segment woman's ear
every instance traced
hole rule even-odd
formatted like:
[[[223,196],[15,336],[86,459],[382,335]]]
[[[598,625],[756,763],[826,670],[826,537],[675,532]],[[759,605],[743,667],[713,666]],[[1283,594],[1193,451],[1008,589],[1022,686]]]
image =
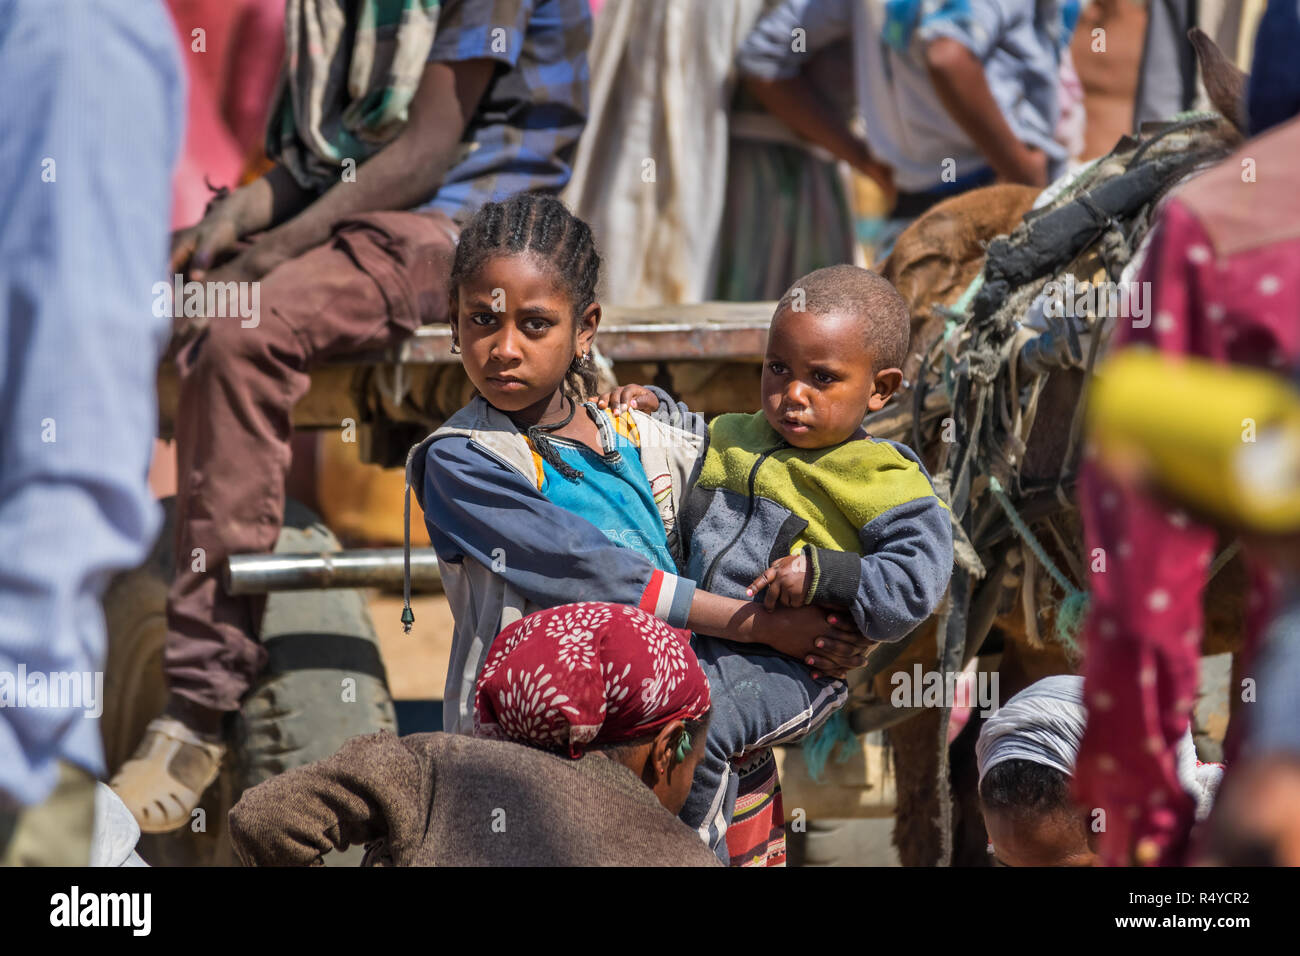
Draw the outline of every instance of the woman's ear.
[[[677,754],[679,742],[685,730],[684,722],[675,719],[662,728],[653,741],[649,758],[658,780],[667,780],[671,771],[680,761]]]
[[[592,302],[578,319],[576,340],[578,356],[589,356],[592,346],[602,315],[602,311],[599,302]]]
[[[897,368],[888,368],[877,371],[873,380],[873,391],[868,403],[868,411],[872,412],[879,411],[887,402],[901,387],[903,375],[901,370]]]

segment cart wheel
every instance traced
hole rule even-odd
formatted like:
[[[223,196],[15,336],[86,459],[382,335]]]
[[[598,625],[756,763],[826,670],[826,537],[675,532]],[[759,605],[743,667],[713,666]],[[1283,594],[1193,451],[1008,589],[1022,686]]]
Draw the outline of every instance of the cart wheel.
[[[235,718],[229,754],[218,779],[204,795],[192,825],[175,833],[142,837],[138,850],[153,865],[228,865],[233,863],[226,825],[226,814],[244,790],[280,772],[332,755],[349,737],[395,727],[395,718],[374,630],[360,591],[298,591],[268,595],[261,636],[269,654],[268,668],[244,699],[241,713]],[[109,644],[102,729],[110,774],[129,757],[149,721],[164,707],[167,692],[162,670],[166,591],[173,575],[172,533],[173,499],[164,499],[165,523],[153,552],[143,566],[115,578],[104,598]],[[285,524],[276,547],[277,552],[330,551],[340,545],[312,511],[292,500],[286,503]],[[359,862],[361,847],[325,857],[329,864]]]

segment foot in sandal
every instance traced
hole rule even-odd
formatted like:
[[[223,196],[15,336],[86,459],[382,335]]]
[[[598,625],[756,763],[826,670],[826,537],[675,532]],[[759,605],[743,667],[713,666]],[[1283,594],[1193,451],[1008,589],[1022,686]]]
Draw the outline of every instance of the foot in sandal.
[[[219,728],[219,713],[216,720],[184,720],[172,715],[178,711],[192,718],[194,709],[170,706],[168,710],[147,725],[143,739],[132,757],[122,765],[109,784],[132,812],[144,833],[164,833],[179,829],[188,823],[204,792],[216,778],[226,749]],[[197,723],[203,730],[193,728]]]

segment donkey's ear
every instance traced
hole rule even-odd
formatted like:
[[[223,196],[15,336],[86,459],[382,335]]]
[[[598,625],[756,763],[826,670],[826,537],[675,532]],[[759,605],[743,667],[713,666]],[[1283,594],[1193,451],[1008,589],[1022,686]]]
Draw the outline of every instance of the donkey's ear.
[[[1194,27],[1187,32],[1198,59],[1204,84],[1212,105],[1243,135],[1248,135],[1248,124],[1245,105],[1248,74],[1239,69],[1221,50],[1211,38],[1198,27]]]

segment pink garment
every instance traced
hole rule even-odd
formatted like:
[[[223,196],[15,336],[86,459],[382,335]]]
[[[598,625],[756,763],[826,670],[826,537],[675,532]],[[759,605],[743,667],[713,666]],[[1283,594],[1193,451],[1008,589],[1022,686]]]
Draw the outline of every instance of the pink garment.
[[[192,225],[200,219],[212,194],[205,184],[205,177],[214,185],[237,186],[249,158],[260,145],[282,58],[284,0],[167,0],[174,19],[188,83],[187,123],[184,147],[174,176],[172,229]]]
[[[1202,592],[1216,542],[1215,533],[1133,489],[1119,485],[1086,464],[1080,487],[1087,553],[1104,548],[1107,571],[1090,576],[1092,602],[1085,635],[1085,702],[1090,716],[1075,775],[1076,796],[1083,807],[1105,809],[1107,825],[1101,839],[1101,856],[1106,864],[1183,862],[1195,807],[1178,783],[1173,753],[1194,707],[1202,629]],[[1245,145],[1240,152],[1182,188],[1165,208],[1139,280],[1152,283],[1148,327],[1139,329],[1127,324],[1116,330],[1116,344],[1145,344],[1168,354],[1191,355],[1294,375],[1300,368],[1300,194],[1290,176],[1300,145],[1300,121],[1295,120]],[[1247,626],[1248,653],[1253,652],[1271,603],[1272,584],[1264,570],[1252,567]],[[1233,720],[1225,753],[1230,768],[1242,727]]]

